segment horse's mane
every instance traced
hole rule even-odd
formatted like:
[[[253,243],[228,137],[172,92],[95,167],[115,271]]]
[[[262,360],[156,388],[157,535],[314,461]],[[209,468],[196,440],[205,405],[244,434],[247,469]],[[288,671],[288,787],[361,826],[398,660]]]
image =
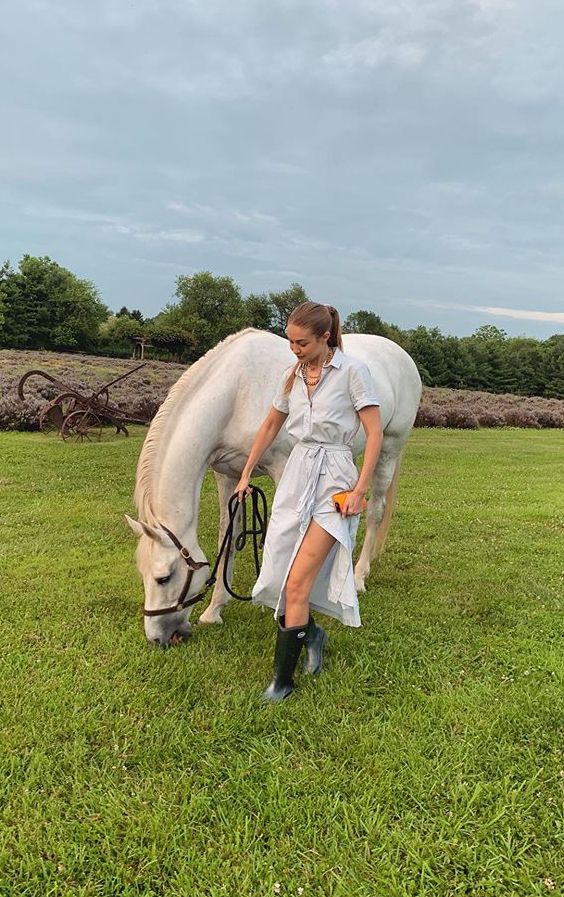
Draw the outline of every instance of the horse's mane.
[[[257,328],[249,327],[227,337],[211,349],[187,369],[170,389],[165,400],[161,405],[152,421],[141,451],[138,463],[134,499],[140,520],[153,526],[158,525],[152,502],[152,489],[161,439],[178,404],[183,401],[208,373],[208,368],[226,348],[249,333],[264,333]]]

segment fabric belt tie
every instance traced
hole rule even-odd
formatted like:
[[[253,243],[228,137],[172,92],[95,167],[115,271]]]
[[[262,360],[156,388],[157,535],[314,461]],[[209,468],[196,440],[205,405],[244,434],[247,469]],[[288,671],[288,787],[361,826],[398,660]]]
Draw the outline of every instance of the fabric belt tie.
[[[305,450],[306,476],[306,487],[297,505],[297,510],[300,526],[300,536],[305,531],[313,515],[318,481],[321,474],[326,472],[325,463],[326,453],[337,452],[348,452],[352,454],[351,446],[345,444],[323,443],[310,443],[299,441],[294,448],[300,447]]]

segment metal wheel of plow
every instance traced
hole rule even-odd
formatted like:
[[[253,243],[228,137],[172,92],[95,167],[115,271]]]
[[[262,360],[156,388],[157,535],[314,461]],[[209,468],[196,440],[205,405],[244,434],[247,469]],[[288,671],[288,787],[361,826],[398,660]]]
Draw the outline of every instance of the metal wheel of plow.
[[[71,412],[64,420],[61,430],[61,434],[64,440],[68,441],[81,442],[87,441],[92,442],[98,442],[102,440],[104,432],[103,424],[98,415],[91,411],[82,409]]]

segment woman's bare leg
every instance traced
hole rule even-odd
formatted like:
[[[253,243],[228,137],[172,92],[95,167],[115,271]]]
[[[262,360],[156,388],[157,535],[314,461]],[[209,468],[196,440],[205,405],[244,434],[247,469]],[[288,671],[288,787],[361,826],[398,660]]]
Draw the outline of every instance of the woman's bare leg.
[[[289,573],[286,586],[285,627],[299,626],[307,624],[309,617],[309,596],[317,575],[336,540],[336,539],[312,519],[306,532]]]

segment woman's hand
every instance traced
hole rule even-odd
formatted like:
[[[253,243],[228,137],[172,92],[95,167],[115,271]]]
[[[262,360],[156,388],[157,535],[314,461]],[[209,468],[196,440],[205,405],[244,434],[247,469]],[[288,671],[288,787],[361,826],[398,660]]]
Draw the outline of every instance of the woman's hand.
[[[241,502],[246,496],[251,494],[253,488],[249,486],[250,476],[243,474],[235,488],[234,492],[238,494],[238,501]]]
[[[345,500],[341,514],[342,518],[359,514],[362,512],[362,506],[365,495],[365,492],[357,492],[353,490],[349,494]]]

